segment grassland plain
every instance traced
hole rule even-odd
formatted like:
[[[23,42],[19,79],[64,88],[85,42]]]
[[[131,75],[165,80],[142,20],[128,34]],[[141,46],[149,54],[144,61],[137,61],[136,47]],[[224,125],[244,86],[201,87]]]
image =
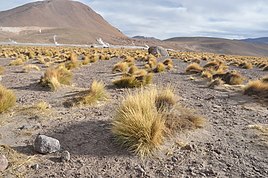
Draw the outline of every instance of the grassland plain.
[[[268,159],[267,136],[250,126],[256,124],[267,124],[268,116],[267,103],[262,99],[256,97],[244,95],[241,86],[219,86],[212,89],[207,87],[208,81],[203,79],[199,74],[186,74],[185,69],[191,63],[191,59],[204,56],[204,54],[193,53],[181,54],[173,60],[174,69],[160,73],[155,73],[151,85],[162,86],[170,83],[174,89],[174,93],[179,97],[178,103],[201,114],[208,120],[204,128],[188,132],[182,132],[166,142],[153,156],[142,159],[119,145],[111,131],[111,123],[121,102],[128,92],[135,89],[118,88],[113,84],[113,80],[125,74],[114,74],[112,70],[115,64],[123,60],[118,57],[112,57],[108,60],[102,60],[72,69],[73,79],[71,85],[61,87],[53,92],[39,84],[48,64],[43,64],[34,59],[26,59],[26,64],[35,64],[41,69],[27,73],[22,72],[22,66],[8,66],[12,59],[8,57],[0,59],[0,66],[4,66],[5,70],[0,84],[14,91],[17,98],[16,106],[11,110],[0,115],[0,141],[1,145],[7,145],[20,154],[24,161],[16,169],[3,172],[3,176],[15,174],[30,177],[187,177],[268,177]],[[71,154],[71,162],[64,163],[59,160],[60,153],[45,155],[36,154],[32,148],[32,143],[38,132],[56,138],[60,141],[63,150],[68,150]],[[73,106],[68,104],[77,94],[88,90],[94,80],[103,82],[109,94],[109,100],[93,106]],[[231,61],[238,64],[243,57],[227,56],[221,56],[212,54],[207,56],[208,60],[219,58],[230,64],[229,69],[237,71],[246,78],[245,84],[250,80],[256,80],[268,74],[264,71],[260,68],[244,69],[238,65],[231,65]],[[32,105],[42,101],[48,103],[49,111],[39,112],[25,112],[25,108],[33,108]],[[136,60],[136,67],[143,68],[145,62]],[[37,170],[30,167],[35,163],[40,164]],[[203,66],[208,62],[203,59],[199,65]],[[126,49],[121,53],[129,53]],[[65,49],[66,54],[71,49]],[[265,62],[266,59],[257,59]],[[101,54],[101,51],[94,54]]]

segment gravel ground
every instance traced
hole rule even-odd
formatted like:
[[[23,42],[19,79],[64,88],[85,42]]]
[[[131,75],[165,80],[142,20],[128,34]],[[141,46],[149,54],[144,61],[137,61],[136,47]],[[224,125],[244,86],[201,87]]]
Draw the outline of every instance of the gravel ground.
[[[17,96],[17,106],[15,112],[0,116],[6,121],[0,129],[0,143],[9,145],[17,151],[31,156],[35,154],[38,159],[39,168],[35,170],[31,168],[25,168],[27,173],[26,177],[138,177],[254,177],[263,178],[268,177],[268,156],[267,141],[260,137],[257,131],[247,128],[248,125],[261,123],[268,124],[268,112],[267,105],[251,97],[244,96],[241,91],[226,89],[208,89],[206,82],[197,79],[189,80],[190,76],[183,74],[187,64],[174,59],[175,69],[171,71],[154,75],[154,84],[159,85],[171,84],[180,98],[179,102],[189,108],[193,108],[207,119],[207,125],[202,129],[180,135],[166,143],[163,149],[150,158],[140,159],[115,143],[113,136],[110,131],[111,121],[115,111],[128,89],[116,89],[111,81],[117,76],[111,73],[112,66],[117,62],[116,58],[108,61],[102,61],[74,70],[74,86],[63,88],[56,92],[49,92],[37,84],[44,71],[39,71],[28,73],[21,73],[21,67],[14,67],[8,66],[2,80],[3,85],[14,90]],[[95,107],[71,108],[66,107],[64,103],[77,91],[88,88],[94,79],[104,81],[111,96],[111,100],[104,104]],[[41,155],[34,153],[31,145],[34,138],[39,133],[56,138],[60,141],[63,150],[68,150],[72,156],[70,162],[62,163],[59,159],[59,153],[47,155]],[[22,113],[19,109],[22,105],[29,105],[38,101],[46,101],[52,106],[51,113],[47,114]],[[250,79],[256,79],[268,73],[256,69],[248,70],[234,68]],[[180,149],[173,141],[183,141],[188,143],[187,147]],[[7,65],[10,59],[0,59],[0,65]]]

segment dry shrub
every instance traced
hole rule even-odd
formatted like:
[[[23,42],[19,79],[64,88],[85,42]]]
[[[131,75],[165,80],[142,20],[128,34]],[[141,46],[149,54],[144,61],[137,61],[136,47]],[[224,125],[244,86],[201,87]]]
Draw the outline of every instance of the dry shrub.
[[[245,63],[241,63],[239,66],[244,69],[252,69],[253,67],[253,65],[252,64],[248,62],[243,62]]]
[[[245,79],[243,76],[235,71],[230,71],[232,72],[222,73],[221,73],[213,75],[213,79],[219,78],[227,84],[232,85],[239,85],[243,83]]]
[[[119,79],[113,81],[113,84],[117,86],[117,87],[124,88],[133,88],[138,87],[145,86],[151,83],[152,82],[153,74],[145,72],[147,73],[145,74],[135,74],[131,76],[123,76]]]
[[[1,113],[12,107],[16,104],[16,97],[14,93],[10,90],[1,85],[0,86],[0,113]]]
[[[203,127],[205,122],[205,120],[200,116],[195,114],[191,111],[181,107],[175,107],[176,98],[171,88],[158,88],[153,87],[146,89],[142,88],[134,93],[129,93],[124,99],[121,105],[118,109],[112,124],[112,131],[115,135],[120,143],[128,148],[135,153],[142,157],[150,155],[162,145],[166,138],[174,136],[174,133],[180,132],[186,130]]]
[[[266,65],[263,69],[263,71],[268,71],[268,65]]]
[[[212,78],[212,74],[211,71],[207,70],[205,70],[201,73],[201,77],[211,79]]]
[[[84,96],[80,98],[78,103],[84,105],[93,105],[101,101],[105,101],[109,99],[109,95],[106,90],[105,87],[104,83],[102,81],[98,81],[94,80],[91,85],[89,92]]]
[[[204,65],[204,68],[218,68],[219,64],[219,62],[217,61],[212,61],[208,62],[208,63]]]
[[[154,72],[159,73],[166,71],[165,70],[165,65],[162,63],[158,63],[155,69],[154,68]]]
[[[123,73],[127,72],[128,68],[129,67],[127,62],[120,62],[116,64],[115,64],[112,70],[113,73],[118,72],[122,72]]]
[[[64,67],[63,66],[59,66],[55,68],[49,68],[45,71],[44,76],[42,76],[40,81],[41,85],[46,86],[47,86],[53,91],[57,90],[62,84],[65,85],[70,85],[71,83],[72,77],[72,73]]]
[[[201,73],[203,70],[203,69],[200,65],[196,63],[191,63],[193,64],[188,65],[186,69],[186,73],[191,74]]]
[[[167,59],[165,60],[164,60],[163,64],[168,66],[169,64],[172,65],[173,65],[173,63],[172,59]]]
[[[167,87],[158,89],[159,91],[155,98],[155,103],[157,110],[158,111],[162,111],[160,112],[166,111],[170,111],[174,106],[176,102],[176,97],[174,93],[174,89],[172,87],[168,86]]]
[[[70,57],[70,61],[65,64],[66,69],[70,70],[76,68],[80,66],[80,61],[79,63],[78,58],[76,54],[74,53],[72,53]]]
[[[86,65],[90,63],[90,58],[87,56],[85,56],[82,62],[82,65]]]
[[[130,67],[128,71],[129,74],[133,74],[139,70],[137,66],[134,65]]]
[[[268,83],[268,75],[264,77],[260,80],[263,81],[261,82]]]
[[[146,90],[142,89],[134,94],[129,94],[123,101],[120,107],[117,111],[117,113],[112,123],[112,131],[115,135],[120,143],[128,148],[140,156],[143,157],[150,154],[161,146],[164,140],[165,132],[165,122],[161,115],[157,111],[155,106],[155,102],[156,90]]]
[[[268,83],[266,83],[260,80],[255,80],[257,81],[251,81],[245,86],[244,90],[244,94],[247,95],[254,95],[256,96],[268,98]]]
[[[31,70],[40,71],[40,68],[36,65],[33,64],[29,64],[23,67],[23,72],[27,73],[31,71]]]
[[[24,64],[25,61],[23,59],[19,58],[18,59],[12,60],[9,65],[12,66],[16,66]]]

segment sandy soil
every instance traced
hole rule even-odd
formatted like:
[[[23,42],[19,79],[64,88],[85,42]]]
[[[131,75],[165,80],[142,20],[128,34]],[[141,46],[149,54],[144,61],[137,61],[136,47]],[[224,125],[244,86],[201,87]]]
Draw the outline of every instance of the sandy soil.
[[[115,110],[126,93],[127,89],[116,89],[111,82],[115,76],[111,71],[112,67],[118,60],[101,61],[97,63],[74,70],[74,86],[63,88],[56,92],[47,91],[37,84],[44,71],[21,73],[21,67],[8,67],[9,59],[0,59],[0,65],[6,65],[6,71],[1,83],[5,86],[14,90],[17,96],[17,107],[13,113],[2,115],[1,119],[5,121],[0,128],[0,143],[10,145],[14,149],[21,153],[36,157],[40,169],[25,168],[27,173],[26,177],[131,177],[260,177],[268,177],[268,155],[267,142],[254,129],[247,129],[247,125],[260,123],[267,124],[268,118],[267,104],[261,102],[251,97],[245,96],[239,91],[227,89],[210,89],[206,87],[206,82],[198,80],[194,81],[188,80],[190,76],[184,74],[186,64],[174,59],[175,69],[165,73],[155,75],[153,84],[164,85],[171,83],[175,88],[176,94],[181,97],[179,102],[188,107],[193,108],[206,117],[208,122],[205,128],[178,136],[165,145],[163,149],[150,158],[140,159],[119,146],[115,141],[110,131],[111,123]],[[97,107],[70,108],[65,104],[77,90],[85,89],[89,87],[93,79],[104,80],[112,99],[108,102]],[[39,133],[58,138],[64,150],[68,150],[71,154],[71,162],[63,163],[59,161],[59,153],[45,155],[41,155],[34,152],[31,145],[34,138]],[[46,101],[52,106],[51,113],[43,114],[25,113],[18,109],[23,106],[30,105],[39,101]],[[266,74],[256,69],[252,70],[237,69],[245,76],[251,78],[258,78]],[[181,150],[175,142],[187,142],[189,146]]]

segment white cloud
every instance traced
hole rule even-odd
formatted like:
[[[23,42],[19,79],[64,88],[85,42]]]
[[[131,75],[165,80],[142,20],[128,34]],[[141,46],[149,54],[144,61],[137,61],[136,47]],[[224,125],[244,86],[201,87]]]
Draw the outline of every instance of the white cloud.
[[[242,38],[268,36],[268,20],[267,16],[268,12],[268,4],[266,0],[226,0],[222,1],[214,0],[148,0],[118,0],[114,1],[110,0],[79,0],[88,5],[94,10],[100,14],[110,23],[118,28],[123,32],[129,36],[141,35],[157,37],[163,39],[176,36],[207,36],[231,38]],[[1,9],[5,9],[12,6],[19,5],[26,2],[30,2],[32,0],[0,0],[1,4]]]

